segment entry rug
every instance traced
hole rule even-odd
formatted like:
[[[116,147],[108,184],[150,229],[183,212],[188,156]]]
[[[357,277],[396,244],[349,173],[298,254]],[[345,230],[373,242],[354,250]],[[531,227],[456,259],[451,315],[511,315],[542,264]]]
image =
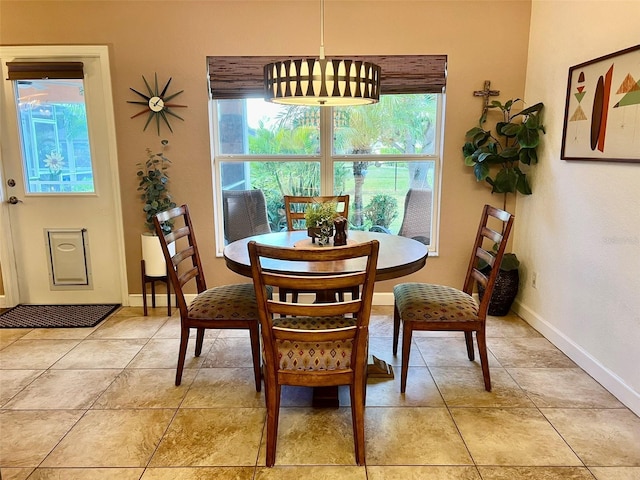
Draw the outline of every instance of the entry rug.
[[[0,314],[0,328],[63,328],[92,327],[96,325],[121,306],[119,304],[92,304],[90,305],[19,305]]]

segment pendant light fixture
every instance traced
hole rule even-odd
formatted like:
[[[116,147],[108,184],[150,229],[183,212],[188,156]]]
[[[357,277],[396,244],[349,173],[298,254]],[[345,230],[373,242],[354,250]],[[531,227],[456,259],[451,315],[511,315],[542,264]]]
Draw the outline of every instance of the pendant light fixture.
[[[377,103],[379,99],[381,70],[379,66],[369,62],[347,59],[325,59],[324,52],[324,0],[321,0],[321,40],[319,58],[305,58],[280,61],[268,64],[264,68],[264,83],[267,101],[287,105],[330,106],[363,105]]]

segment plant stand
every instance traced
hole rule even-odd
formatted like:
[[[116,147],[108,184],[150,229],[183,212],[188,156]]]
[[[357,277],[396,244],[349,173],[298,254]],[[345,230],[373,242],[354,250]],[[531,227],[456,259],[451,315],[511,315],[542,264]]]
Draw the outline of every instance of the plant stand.
[[[171,316],[171,294],[170,283],[167,275],[161,276],[150,276],[146,274],[145,267],[145,261],[141,259],[142,292],[144,317],[148,315],[147,304],[147,296],[146,289],[147,283],[151,283],[152,308],[156,308],[155,295],[155,282],[158,281],[166,283],[168,316]]]

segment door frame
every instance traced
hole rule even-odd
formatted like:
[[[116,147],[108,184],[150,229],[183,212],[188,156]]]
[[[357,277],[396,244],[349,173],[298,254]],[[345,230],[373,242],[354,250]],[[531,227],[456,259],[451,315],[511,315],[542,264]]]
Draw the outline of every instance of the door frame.
[[[62,60],[68,57],[96,57],[101,65],[103,90],[105,101],[105,109],[104,114],[107,127],[107,154],[110,169],[117,242],[117,258],[113,259],[116,263],[121,285],[120,302],[123,306],[129,305],[128,285],[126,272],[124,234],[119,174],[114,110],[108,50],[108,46],[102,45],[67,46],[0,46],[0,60],[19,58],[25,60],[46,57],[58,58]],[[0,150],[0,263],[4,292],[4,306],[0,295],[0,307],[11,307],[17,305],[19,301],[16,260],[14,254],[14,249],[12,231],[8,208],[6,179],[4,179],[4,167],[1,148]],[[0,105],[2,112],[6,112],[6,105]]]

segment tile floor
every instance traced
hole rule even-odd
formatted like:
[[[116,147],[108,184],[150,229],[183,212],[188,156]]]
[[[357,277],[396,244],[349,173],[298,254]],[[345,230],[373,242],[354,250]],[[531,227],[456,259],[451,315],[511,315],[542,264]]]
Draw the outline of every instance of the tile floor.
[[[256,479],[455,480],[573,479],[640,480],[640,419],[517,316],[490,318],[487,325],[494,392],[485,393],[479,363],[467,361],[462,334],[415,333],[406,395],[399,394],[399,359],[391,355],[392,307],[374,307],[370,352],[395,364],[396,380],[370,380],[368,387],[366,417],[366,467],[354,466],[350,408],[311,409],[308,389],[287,389],[283,394],[276,467],[264,468],[265,398],[254,390],[248,340],[244,332],[208,331],[201,358],[194,358],[192,341],[181,387],[173,386],[179,331],[178,316],[166,317],[164,309],[156,309],[153,316],[141,317],[141,308],[124,308],[95,328],[83,329],[0,330],[0,470],[2,479],[119,480]],[[348,390],[340,390],[341,404],[348,405]]]

